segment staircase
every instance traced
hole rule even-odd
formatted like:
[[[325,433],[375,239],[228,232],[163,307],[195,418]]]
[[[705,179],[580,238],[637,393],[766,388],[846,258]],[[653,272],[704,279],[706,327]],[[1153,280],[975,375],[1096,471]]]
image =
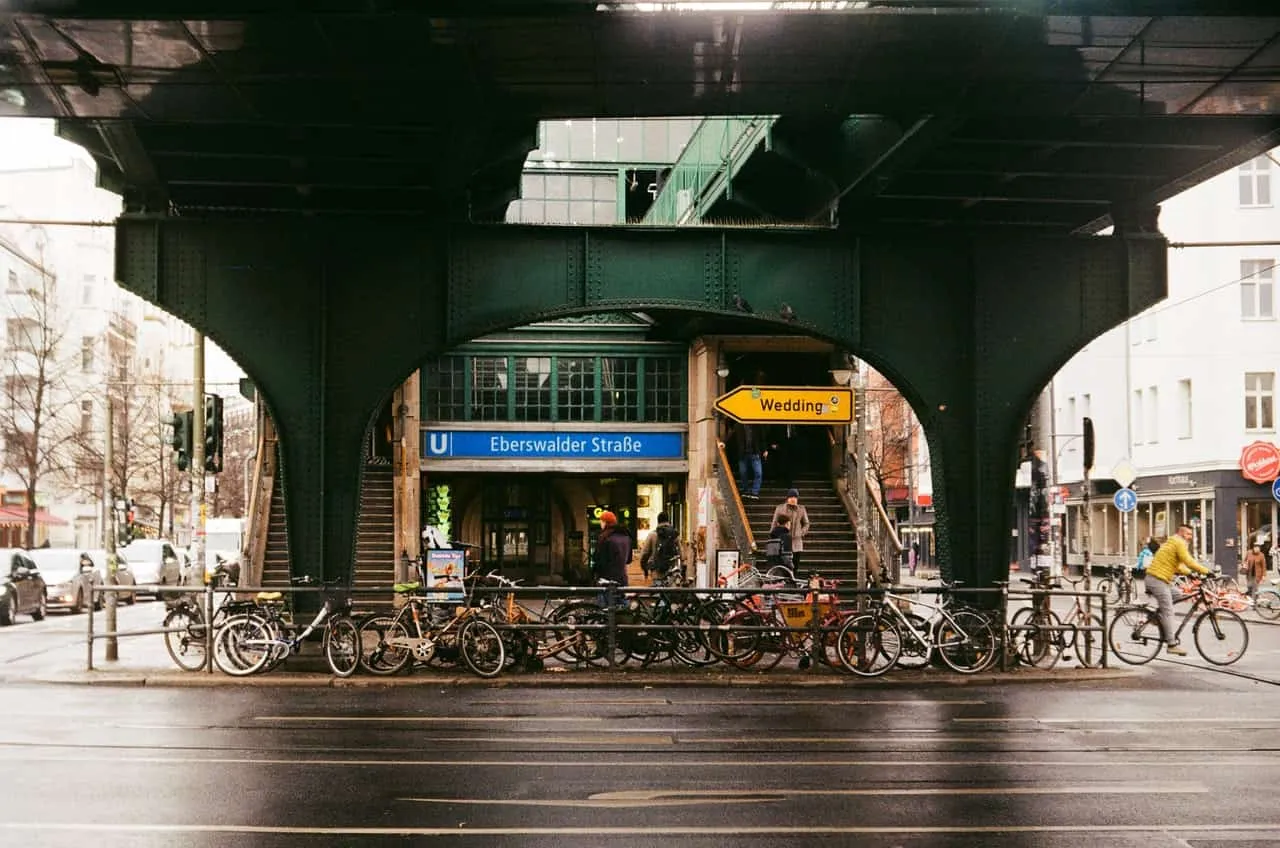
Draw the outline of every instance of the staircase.
[[[857,545],[853,527],[830,478],[797,479],[793,486],[800,492],[799,503],[805,507],[810,521],[810,527],[804,538],[804,549],[799,570],[801,574],[816,572],[826,579],[855,582],[857,573]],[[743,503],[757,547],[762,550],[769,535],[772,516],[777,506],[783,503],[788,486],[767,483],[761,488],[759,500],[745,499]]]
[[[389,588],[395,581],[395,570],[393,468],[389,465],[367,465],[362,476],[359,520],[357,526],[353,586],[357,588],[379,587],[387,590],[385,596],[358,592],[353,596],[355,611],[378,611],[392,607],[392,597]],[[266,545],[263,560],[262,585],[266,587],[288,587],[291,574],[283,497],[280,488],[280,476],[276,475],[273,486]]]
[[[265,587],[288,587],[290,583],[290,565],[287,530],[281,480],[281,476],[276,474],[272,484],[266,541],[263,555],[261,585]]]
[[[353,585],[357,589],[379,587],[387,591],[383,594],[358,593],[353,596],[354,606],[357,611],[375,611],[390,610],[393,597],[389,589],[395,582],[396,552],[395,547],[394,483],[393,465],[365,465],[361,483],[360,512],[356,530],[356,546]]]

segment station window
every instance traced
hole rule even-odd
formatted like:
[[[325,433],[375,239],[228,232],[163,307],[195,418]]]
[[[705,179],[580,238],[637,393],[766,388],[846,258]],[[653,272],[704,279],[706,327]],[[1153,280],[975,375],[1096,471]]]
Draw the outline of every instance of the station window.
[[[686,415],[686,358],[674,355],[620,356],[546,355],[499,356],[449,355],[431,361],[422,367],[422,420],[427,421],[589,422],[684,422]]]

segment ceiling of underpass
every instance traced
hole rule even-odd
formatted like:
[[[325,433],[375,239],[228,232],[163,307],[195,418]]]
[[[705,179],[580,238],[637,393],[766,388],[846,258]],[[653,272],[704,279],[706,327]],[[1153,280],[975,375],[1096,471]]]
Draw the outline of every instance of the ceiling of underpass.
[[[61,132],[95,154],[107,187],[124,193],[129,209],[185,215],[411,215],[433,220],[501,221],[542,118],[779,115],[767,149],[743,176],[743,199],[752,185],[795,188],[766,219],[836,221],[851,225],[1008,225],[1057,232],[1092,231],[1111,223],[1112,210],[1143,209],[1280,142],[1280,17],[1236,17],[1251,4],[1186,0],[876,3],[837,12],[789,13],[713,11],[652,14],[573,2],[315,2],[19,0],[0,13],[0,114],[59,117]],[[730,217],[751,217],[746,205],[721,211]]]

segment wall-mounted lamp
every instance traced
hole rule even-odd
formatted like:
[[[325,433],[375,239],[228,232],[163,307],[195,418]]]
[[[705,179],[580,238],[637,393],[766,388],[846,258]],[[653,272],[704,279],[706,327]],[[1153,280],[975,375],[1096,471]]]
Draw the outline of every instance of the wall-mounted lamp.
[[[718,357],[718,363],[716,371],[717,376],[723,379],[728,377],[730,372],[724,357],[723,353],[720,353]]]

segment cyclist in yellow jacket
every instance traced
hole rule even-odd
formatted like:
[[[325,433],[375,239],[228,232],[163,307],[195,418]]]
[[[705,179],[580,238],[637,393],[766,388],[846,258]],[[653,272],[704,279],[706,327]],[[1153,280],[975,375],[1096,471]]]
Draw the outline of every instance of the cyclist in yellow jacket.
[[[1211,571],[1196,561],[1189,551],[1188,545],[1194,538],[1192,528],[1185,524],[1179,526],[1176,532],[1163,543],[1147,565],[1144,583],[1147,593],[1156,598],[1161,629],[1167,653],[1183,657],[1187,653],[1173,640],[1174,624],[1172,584],[1176,574],[1196,572],[1207,576]]]

